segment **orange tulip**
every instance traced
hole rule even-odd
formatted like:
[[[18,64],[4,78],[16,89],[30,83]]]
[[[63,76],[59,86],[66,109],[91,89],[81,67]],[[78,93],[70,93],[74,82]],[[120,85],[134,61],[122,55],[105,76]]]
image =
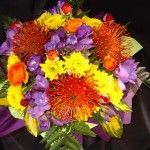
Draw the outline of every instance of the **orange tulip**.
[[[11,84],[11,85],[16,86],[20,85],[23,81],[25,84],[26,84],[28,80],[29,76],[28,78],[28,74],[26,70],[26,65],[22,62],[17,62],[12,65],[10,67],[8,71],[8,74],[7,75],[8,79]]]
[[[65,28],[68,33],[72,33],[76,32],[77,28],[82,25],[84,21],[81,19],[77,18],[74,18],[70,19],[66,22],[64,28],[65,26]]]

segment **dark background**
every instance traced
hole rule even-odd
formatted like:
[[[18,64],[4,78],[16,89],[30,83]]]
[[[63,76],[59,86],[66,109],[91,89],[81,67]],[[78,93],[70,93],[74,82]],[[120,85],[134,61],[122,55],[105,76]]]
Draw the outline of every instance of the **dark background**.
[[[148,4],[149,0],[86,0],[83,6],[84,10],[91,9],[89,16],[93,17],[102,11],[111,13],[114,17],[117,23],[125,24],[131,22],[128,28],[129,33],[143,46],[143,49],[134,56],[135,60],[141,62],[140,66],[146,66],[148,71],[150,71],[150,11],[150,5]],[[85,149],[88,150],[150,150],[150,90],[144,85],[142,85],[142,90],[139,90],[137,94],[133,99],[133,110],[131,124],[127,125],[124,125],[124,131],[123,135],[121,139],[116,139],[112,138],[110,142],[106,142],[100,139],[99,137],[95,138],[85,137],[84,140]],[[47,9],[55,4],[56,4],[56,0],[0,0],[0,15],[4,15],[16,18],[22,22],[30,20],[38,16],[42,13],[42,10]],[[5,35],[2,29],[2,21],[0,18],[0,43],[5,40]]]

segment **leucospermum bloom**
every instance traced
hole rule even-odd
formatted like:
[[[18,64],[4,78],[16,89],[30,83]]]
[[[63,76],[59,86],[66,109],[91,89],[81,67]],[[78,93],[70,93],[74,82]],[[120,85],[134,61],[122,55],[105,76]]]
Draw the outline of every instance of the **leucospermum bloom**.
[[[47,59],[45,64],[41,64],[42,69],[45,73],[46,76],[50,78],[49,87],[47,91],[47,92],[50,99],[50,103],[51,110],[56,116],[57,117],[62,120],[81,121],[87,121],[90,116],[91,118],[93,113],[98,111],[99,110],[100,100],[99,100],[101,95],[106,95],[111,98],[110,94],[112,90],[116,90],[117,88],[113,85],[115,85],[114,78],[106,73],[96,69],[98,68],[94,65],[90,64],[88,59],[83,56],[80,52],[76,52],[67,57],[64,56],[64,61],[61,60],[55,62],[48,60]],[[119,103],[122,97],[123,93],[122,92],[118,98],[118,103]],[[59,64],[59,61],[64,65],[58,66],[56,67],[57,64]],[[94,72],[90,72],[89,69],[91,68],[93,67]],[[53,68],[54,73],[51,73],[50,68]],[[116,92],[117,96],[120,90],[118,88],[118,92]]]

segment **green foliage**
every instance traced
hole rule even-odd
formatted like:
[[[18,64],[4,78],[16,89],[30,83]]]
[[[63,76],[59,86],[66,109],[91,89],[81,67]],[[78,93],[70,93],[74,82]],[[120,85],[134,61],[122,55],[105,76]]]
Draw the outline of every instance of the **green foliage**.
[[[146,67],[138,67],[136,71],[138,77],[146,86],[150,88],[150,78],[149,80],[150,73],[146,71],[145,72]]]
[[[73,8],[73,12],[72,12],[74,17],[77,16],[78,12],[79,11],[81,7],[84,2],[84,0],[67,0],[67,2],[71,4]]]
[[[76,133],[78,134],[85,135],[93,137],[97,136],[96,135],[85,122],[74,122],[70,123],[71,130]]]
[[[1,64],[0,69],[0,84],[2,84],[7,78],[6,72],[7,60],[3,58],[0,58],[0,66]]]
[[[10,25],[17,20],[14,18],[13,18],[6,16],[1,16],[3,22],[3,26],[4,30],[5,30],[9,29]]]
[[[3,98],[7,96],[7,92],[8,88],[10,85],[10,84],[8,80],[6,80],[2,83],[0,83],[0,98]]]
[[[46,142],[46,148],[50,147],[51,150],[58,150],[56,149],[64,150],[62,149],[68,150],[66,149],[73,150],[79,150],[83,149],[82,146],[78,140],[73,136],[74,134],[75,133],[83,135],[87,135],[90,136],[95,137],[95,134],[85,122],[72,122],[70,123],[65,125],[61,127],[60,127],[53,125],[51,127],[49,131],[48,130],[45,136],[41,141],[40,143]]]

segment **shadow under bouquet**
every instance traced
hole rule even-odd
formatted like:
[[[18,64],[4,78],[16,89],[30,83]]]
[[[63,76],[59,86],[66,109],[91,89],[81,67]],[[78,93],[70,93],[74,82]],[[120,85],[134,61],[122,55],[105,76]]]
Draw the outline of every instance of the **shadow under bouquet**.
[[[43,137],[42,142],[46,142],[46,147],[50,147],[51,150],[59,149],[62,150],[70,149],[72,150],[83,149],[81,137],[78,136],[83,135],[95,137],[97,133],[104,140],[107,132],[110,137],[121,138],[123,131],[123,124],[130,124],[132,99],[142,82],[149,87],[149,73],[145,71],[145,67],[141,67],[139,62],[135,62],[133,55],[143,48],[134,38],[132,38],[129,34],[125,25],[121,25],[115,22],[113,18],[110,14],[106,14],[102,19],[98,18],[91,18],[87,16],[87,12],[83,12],[77,7],[80,1],[65,1],[59,0],[56,6],[49,10],[44,11],[39,18],[28,22],[13,21],[6,32],[6,41],[1,45],[0,50],[0,105],[8,107],[12,115],[16,118],[23,119],[29,132],[35,136],[42,135]]]

